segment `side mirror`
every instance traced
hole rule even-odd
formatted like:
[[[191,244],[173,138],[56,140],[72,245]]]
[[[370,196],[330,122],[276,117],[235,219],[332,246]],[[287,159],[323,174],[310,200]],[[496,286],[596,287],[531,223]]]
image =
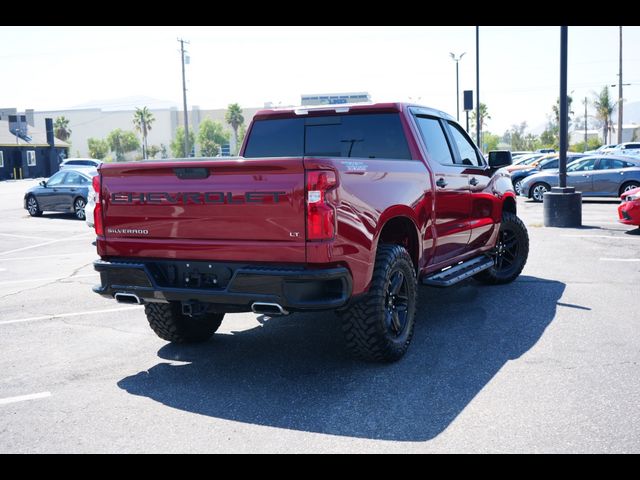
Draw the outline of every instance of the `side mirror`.
[[[46,189],[47,184],[48,183],[44,180],[40,182],[40,186],[45,187]]]
[[[492,168],[499,168],[507,166],[512,164],[512,159],[511,152],[506,150],[499,150],[495,151],[489,151],[489,166]]]

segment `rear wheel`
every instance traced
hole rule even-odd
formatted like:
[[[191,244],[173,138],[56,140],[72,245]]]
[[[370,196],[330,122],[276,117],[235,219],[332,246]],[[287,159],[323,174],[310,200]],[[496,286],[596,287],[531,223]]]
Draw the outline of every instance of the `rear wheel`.
[[[81,196],[74,201],[74,213],[77,219],[81,220],[85,220],[86,218],[85,212],[86,202]]]
[[[519,276],[525,265],[528,257],[529,247],[529,240],[527,231],[525,225],[514,213],[508,212],[503,212],[498,241],[492,253],[494,260],[494,266],[475,275],[474,278],[481,282],[489,284],[503,284],[511,282]]]
[[[175,343],[192,343],[203,342],[209,339],[217,330],[220,326],[223,320],[224,314],[207,314],[190,317],[182,314],[180,303],[174,302],[167,304],[161,304],[153,303],[145,305],[145,313],[151,328],[157,336],[165,340]]]
[[[544,197],[544,193],[550,192],[550,186],[545,183],[537,183],[531,187],[531,198],[536,202],[542,202]]]
[[[30,216],[34,217],[38,217],[42,215],[42,210],[40,210],[39,205],[36,198],[33,196],[29,196],[27,200],[27,210]]]
[[[632,181],[634,182],[628,182],[622,185],[622,186],[619,193],[621,195],[624,193],[634,189],[640,187],[640,183],[638,182]]]
[[[407,251],[399,245],[379,245],[370,289],[367,294],[340,314],[347,346],[354,355],[365,360],[385,362],[397,361],[404,355],[410,343],[414,331],[417,289],[414,265]]]

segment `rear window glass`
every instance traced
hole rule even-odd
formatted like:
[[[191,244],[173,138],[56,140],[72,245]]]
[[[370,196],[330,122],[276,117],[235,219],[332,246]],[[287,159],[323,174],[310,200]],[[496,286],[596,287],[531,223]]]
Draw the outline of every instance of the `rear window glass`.
[[[312,156],[322,156],[359,158],[412,159],[398,114],[368,114],[364,115],[343,115],[287,119],[257,120],[252,128],[245,153],[245,157]]]
[[[293,119],[273,119],[256,121],[251,128],[250,134],[245,152],[245,156],[250,158],[263,157],[294,157],[303,155],[304,124],[301,119],[295,118]]]

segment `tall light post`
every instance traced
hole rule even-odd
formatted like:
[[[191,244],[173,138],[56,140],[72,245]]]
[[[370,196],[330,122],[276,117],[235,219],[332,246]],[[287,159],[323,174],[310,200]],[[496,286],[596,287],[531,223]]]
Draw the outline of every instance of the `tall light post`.
[[[623,87],[622,64],[622,26],[619,26],[619,88],[618,111],[618,128],[617,143],[620,144],[622,143],[623,115]]]
[[[459,62],[466,53],[464,52],[457,57],[454,53],[450,52],[450,57],[454,60],[456,67],[456,120],[459,121]]]
[[[189,157],[190,150],[189,139],[188,119],[187,104],[186,90],[185,69],[185,60],[188,62],[188,57],[185,59],[185,55],[184,44],[189,42],[182,39],[177,39],[180,43],[181,47],[181,60],[182,70],[183,92],[184,123],[184,131],[185,137],[184,146],[185,158]]]

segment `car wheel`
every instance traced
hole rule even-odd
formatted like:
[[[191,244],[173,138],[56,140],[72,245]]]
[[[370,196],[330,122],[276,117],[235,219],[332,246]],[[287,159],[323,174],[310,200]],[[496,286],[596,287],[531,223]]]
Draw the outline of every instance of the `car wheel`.
[[[81,220],[85,220],[86,218],[85,212],[86,202],[83,198],[80,197],[75,200],[74,205],[74,212],[77,219]]]
[[[627,192],[636,188],[640,188],[640,183],[636,182],[628,182],[624,184],[623,184],[620,190],[620,196],[623,193]]]
[[[38,217],[42,215],[42,210],[40,210],[39,205],[36,198],[33,196],[29,196],[27,200],[27,210],[30,216],[34,217]]]
[[[494,266],[475,275],[474,278],[483,283],[496,285],[508,283],[516,279],[522,271],[527,261],[529,250],[529,242],[528,233],[524,224],[516,214],[504,211],[500,228],[498,240],[496,246],[491,253],[494,258]]]
[[[549,185],[542,183],[536,183],[531,189],[531,198],[536,202],[542,202],[544,194],[550,191]]]
[[[383,362],[398,361],[405,353],[413,336],[417,295],[417,285],[414,265],[407,251],[400,245],[379,245],[377,253],[374,271],[369,291],[346,310],[340,313],[345,339],[347,346],[355,356],[365,360]]]
[[[522,195],[522,180],[517,180],[514,185],[514,189],[516,193],[518,196]]]

